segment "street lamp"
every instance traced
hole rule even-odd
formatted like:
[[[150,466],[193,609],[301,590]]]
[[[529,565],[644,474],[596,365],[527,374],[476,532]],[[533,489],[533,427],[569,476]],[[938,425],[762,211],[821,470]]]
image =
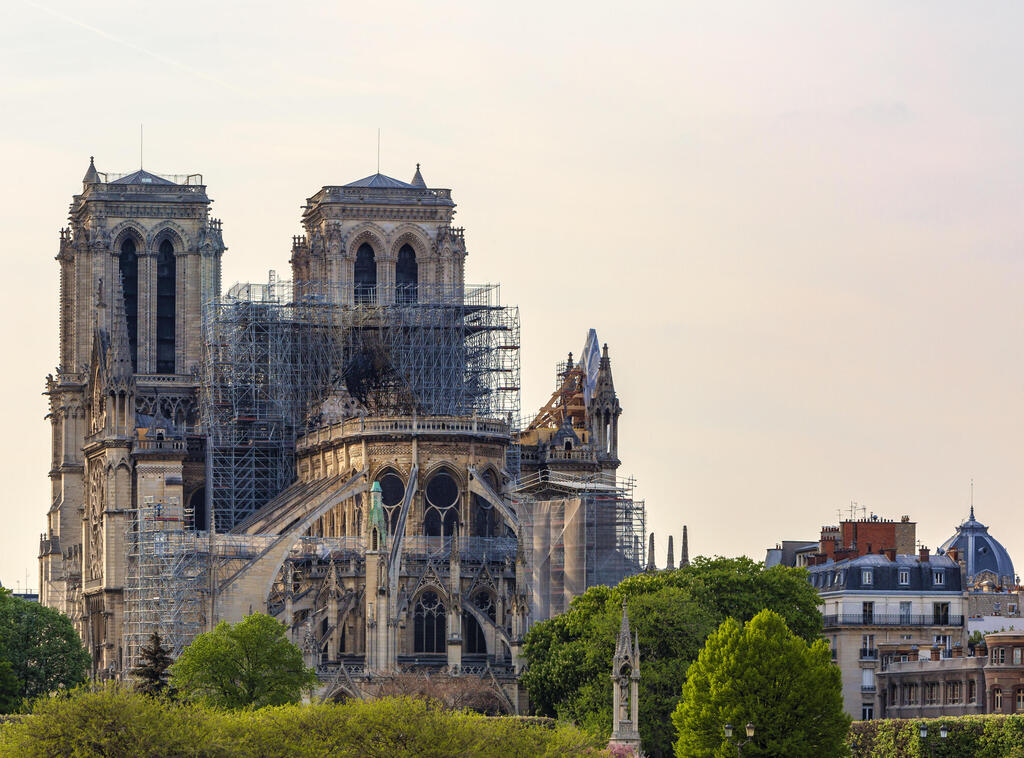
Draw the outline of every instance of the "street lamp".
[[[736,747],[738,758],[742,757],[742,747],[752,740],[755,732],[755,728],[753,723],[748,722],[745,727],[745,732],[748,739],[741,741],[733,741],[733,737],[734,727],[729,723],[724,724],[724,730],[725,736],[728,742]]]
[[[941,724],[939,731],[939,738],[945,740],[948,736],[948,730],[946,724]],[[923,741],[928,737],[928,731],[927,724],[922,723],[920,727],[920,737]],[[934,755],[934,747],[929,743],[929,757]]]

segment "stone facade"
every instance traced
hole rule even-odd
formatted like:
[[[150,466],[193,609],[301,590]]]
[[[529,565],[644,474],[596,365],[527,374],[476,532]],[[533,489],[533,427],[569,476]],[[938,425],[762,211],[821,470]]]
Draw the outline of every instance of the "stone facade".
[[[921,550],[917,556],[873,554],[809,567],[810,579],[819,592],[824,620],[824,635],[832,647],[834,659],[842,672],[844,708],[855,719],[872,719],[879,714],[878,687],[875,678],[880,666],[880,651],[894,644],[916,645],[923,650],[938,644],[941,657],[951,657],[956,646],[965,644],[965,603],[960,566],[948,556],[931,556],[927,550]]]
[[[886,651],[878,678],[881,716],[888,718],[928,718],[980,714],[1024,714],[1024,632],[999,632],[985,635],[985,642],[972,649],[973,655],[961,656],[958,649],[951,657],[943,658],[938,647],[933,647],[925,659],[916,647],[899,646]]]
[[[201,447],[182,445],[173,450],[149,444],[159,436],[175,434],[183,439],[197,430],[197,370],[202,357],[201,304],[220,292],[220,258],[224,250],[219,221],[209,217],[209,199],[198,174],[172,181],[141,171],[118,177],[98,172],[91,161],[80,193],[72,199],[69,227],[60,233],[59,362],[55,373],[47,378],[52,433],[51,502],[40,546],[40,601],[71,616],[93,656],[94,674],[113,673],[120,666],[126,518],[136,499],[147,496],[183,500],[204,487]]]

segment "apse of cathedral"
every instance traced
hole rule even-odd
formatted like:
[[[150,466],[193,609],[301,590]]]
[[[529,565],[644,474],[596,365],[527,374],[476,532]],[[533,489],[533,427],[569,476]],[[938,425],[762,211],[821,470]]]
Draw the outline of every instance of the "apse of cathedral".
[[[633,481],[618,476],[618,406],[608,350],[591,329],[579,354],[558,364],[552,397],[535,416],[520,415],[519,309],[502,303],[497,285],[468,285],[465,280],[466,243],[449,189],[428,188],[418,167],[409,183],[378,174],[344,185],[322,187],[303,206],[303,233],[291,240],[292,279],[221,289],[222,234],[201,175],[103,174],[91,162],[71,207],[69,227],[60,232],[60,363],[47,381],[52,431],[51,501],[40,549],[41,601],[71,616],[92,656],[96,677],[119,677],[136,662],[139,648],[155,630],[179,653],[196,634],[258,610],[279,618],[320,674],[325,697],[371,695],[383,677],[410,670],[487,677],[502,688],[510,712],[520,708],[517,686],[523,636],[531,623],[560,612],[589,585],[614,583],[644,566],[644,505],[633,499]]]

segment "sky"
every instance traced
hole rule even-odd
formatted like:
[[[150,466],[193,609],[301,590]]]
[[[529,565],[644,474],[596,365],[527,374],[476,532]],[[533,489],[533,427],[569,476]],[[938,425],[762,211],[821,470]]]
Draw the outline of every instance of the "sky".
[[[621,404],[620,457],[645,501],[661,564],[667,538],[688,524],[691,554],[749,555],[759,560],[780,539],[811,539],[854,503],[868,514],[916,520],[919,540],[935,549],[968,513],[972,479],[977,516],[1024,567],[1022,427],[1024,100],[1020,95],[1024,9],[1019,3],[884,2],[601,2],[521,3],[176,2],[172,4],[6,0],[0,7],[0,213],[7,286],[0,304],[4,362],[0,386],[7,405],[0,442],[0,580],[6,586],[37,585],[36,554],[48,503],[49,431],[42,389],[57,360],[58,232],[92,154],[100,171],[132,171],[140,164],[139,125],[144,124],[143,164],[155,173],[202,173],[225,231],[224,284],[287,273],[291,236],[300,232],[300,205],[322,185],[349,182],[375,172],[381,130],[380,171],[408,181],[418,161],[429,186],[451,188],[468,243],[467,282],[501,282],[503,300],[522,308],[523,410],[547,402],[556,361],[581,350],[589,327],[608,345]]]

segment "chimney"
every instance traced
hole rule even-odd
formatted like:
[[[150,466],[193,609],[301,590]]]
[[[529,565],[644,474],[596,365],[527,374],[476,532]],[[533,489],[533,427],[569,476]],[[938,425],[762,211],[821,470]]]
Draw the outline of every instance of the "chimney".
[[[652,572],[656,570],[655,557],[655,537],[653,532],[651,532],[649,538],[649,542],[648,561],[646,569],[647,571]]]
[[[929,561],[929,549],[926,547],[921,547],[919,550],[919,561],[924,563]]]
[[[674,555],[673,536],[670,534],[668,538],[667,561],[666,570],[674,570],[675,567],[674,562]]]
[[[896,548],[887,548],[883,551],[888,561],[895,562],[896,558]]]
[[[689,565],[688,536],[687,526],[683,524],[682,540],[680,562],[680,567]]]
[[[955,563],[959,561],[959,552],[957,547],[951,547],[947,552],[947,554]]]
[[[940,647],[936,644],[931,647],[930,654],[930,660],[934,661],[938,661],[941,657]]]

